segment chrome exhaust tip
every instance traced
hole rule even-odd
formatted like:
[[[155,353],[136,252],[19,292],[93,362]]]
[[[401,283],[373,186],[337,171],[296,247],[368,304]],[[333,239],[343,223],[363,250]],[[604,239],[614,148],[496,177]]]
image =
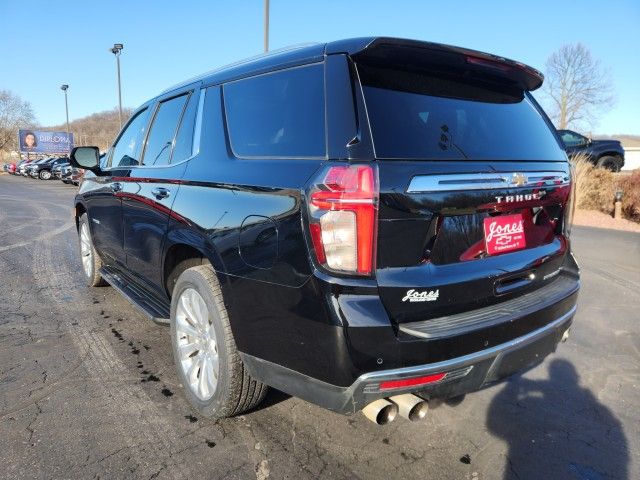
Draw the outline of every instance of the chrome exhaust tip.
[[[399,414],[403,417],[411,421],[420,421],[426,417],[429,407],[428,402],[423,399],[412,394],[403,394],[395,396],[389,398],[389,400],[397,405]]]
[[[563,334],[561,340],[562,343],[565,343],[568,339],[570,335],[570,329],[567,329]]]
[[[363,407],[362,412],[366,418],[379,425],[384,425],[393,421],[397,415],[398,411],[398,406],[394,403],[390,402],[385,399],[379,399]]]

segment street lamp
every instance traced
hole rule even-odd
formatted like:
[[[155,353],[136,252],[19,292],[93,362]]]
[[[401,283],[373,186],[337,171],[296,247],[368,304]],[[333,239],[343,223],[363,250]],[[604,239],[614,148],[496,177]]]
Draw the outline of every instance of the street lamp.
[[[265,0],[264,7],[264,51],[268,53],[269,47],[269,0]]]
[[[122,127],[122,112],[121,89],[120,66],[119,58],[124,45],[120,43],[116,43],[109,51],[114,54],[116,58],[117,68],[118,93],[119,109],[119,117],[120,127]]]
[[[60,87],[63,92],[64,92],[65,100],[66,121],[66,125],[67,139],[69,142],[69,123],[68,106],[68,102],[67,91],[70,85],[64,84]]]

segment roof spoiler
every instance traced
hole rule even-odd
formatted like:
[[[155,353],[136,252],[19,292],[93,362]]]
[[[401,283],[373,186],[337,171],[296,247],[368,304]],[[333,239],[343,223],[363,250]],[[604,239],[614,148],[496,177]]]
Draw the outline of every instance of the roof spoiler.
[[[542,85],[544,78],[543,74],[530,66],[502,57],[469,49],[436,43],[383,37],[374,37],[341,41],[328,44],[326,54],[347,53],[356,61],[387,68],[396,66],[405,68],[409,66],[418,70],[438,72],[443,70],[461,72],[465,76],[508,85],[526,91],[534,91]]]

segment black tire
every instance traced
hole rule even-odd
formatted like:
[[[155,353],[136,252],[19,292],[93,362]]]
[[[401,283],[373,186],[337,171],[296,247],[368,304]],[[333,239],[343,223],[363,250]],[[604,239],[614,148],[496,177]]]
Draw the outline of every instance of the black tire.
[[[105,286],[109,284],[100,276],[99,271],[103,265],[102,261],[93,244],[90,231],[87,214],[85,213],[79,218],[78,229],[80,248],[80,253],[82,265],[82,269],[88,286],[94,287]],[[85,263],[83,256],[82,235],[83,229],[85,226],[88,237],[90,253],[90,259]]]
[[[597,162],[597,167],[604,168],[613,172],[619,172],[621,168],[621,158],[614,156],[604,156],[599,158]]]
[[[171,308],[171,335],[173,354],[176,368],[186,396],[193,409],[202,416],[213,418],[225,418],[240,414],[256,407],[265,397],[268,386],[250,377],[246,370],[239,355],[231,329],[222,294],[216,274],[208,263],[189,268],[180,274],[173,289]],[[208,311],[208,321],[216,336],[219,371],[215,390],[208,400],[199,399],[189,386],[189,382],[180,361],[176,323],[176,311],[181,294],[188,289],[195,289],[204,301]]]
[[[51,173],[49,170],[41,170],[39,173],[39,178],[42,180],[48,180],[52,178]]]
[[[203,263],[203,259],[198,257],[199,258],[188,258],[184,260],[180,261],[173,267],[171,271],[168,275],[166,281],[166,289],[169,297],[171,298],[177,281],[180,275],[186,270],[192,267],[202,265]]]

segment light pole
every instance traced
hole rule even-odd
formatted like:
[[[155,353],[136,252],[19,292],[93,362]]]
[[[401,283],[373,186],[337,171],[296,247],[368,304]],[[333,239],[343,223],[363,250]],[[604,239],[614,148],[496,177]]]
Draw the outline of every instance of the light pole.
[[[119,117],[120,127],[122,127],[122,112],[121,89],[120,66],[119,58],[123,48],[123,44],[116,43],[110,50],[116,57],[117,69],[118,92],[119,110]]]
[[[69,123],[68,106],[68,102],[67,91],[70,85],[64,84],[60,87],[63,92],[64,92],[65,100],[66,121],[67,143],[68,152],[66,153],[70,153],[71,146],[69,136]]]
[[[66,129],[68,135],[69,133],[69,121],[68,108],[67,91],[70,85],[64,84],[60,87],[63,92],[64,92],[65,100],[66,120]]]
[[[269,47],[269,0],[265,0],[264,9],[264,51],[268,53]]]

